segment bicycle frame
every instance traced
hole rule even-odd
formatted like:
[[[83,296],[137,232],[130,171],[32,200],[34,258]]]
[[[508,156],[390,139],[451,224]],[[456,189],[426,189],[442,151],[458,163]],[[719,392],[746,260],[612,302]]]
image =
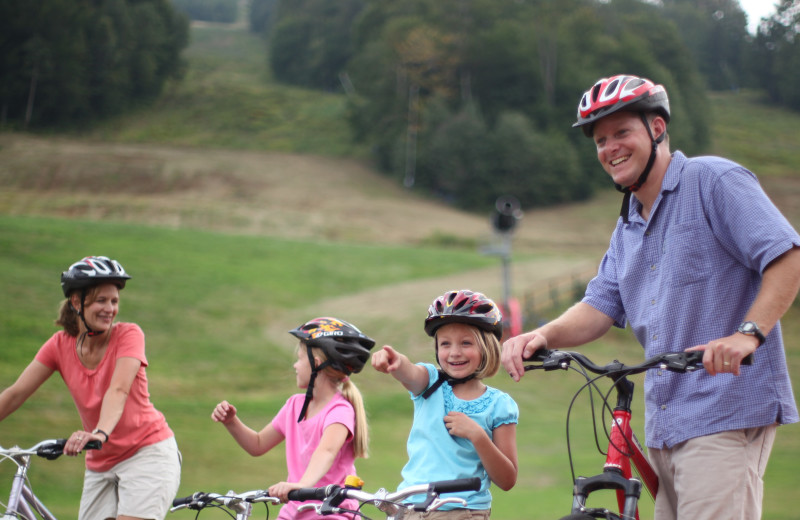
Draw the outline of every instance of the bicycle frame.
[[[14,458],[18,464],[12,483],[6,510],[1,520],[15,520],[24,519],[35,520],[37,517],[34,511],[38,514],[38,518],[45,520],[56,520],[56,518],[35,495],[27,484],[27,472],[30,465],[30,455],[25,455]]]
[[[53,460],[61,456],[67,439],[53,439],[41,441],[30,449],[22,449],[17,446],[7,449],[0,447],[0,457],[13,461],[17,467],[12,483],[5,511],[1,520],[35,520],[39,518],[43,520],[56,520],[56,518],[33,492],[28,483],[27,474],[33,455]],[[101,442],[93,440],[86,444],[84,449],[101,449]]]
[[[603,489],[616,491],[618,507],[623,517],[639,519],[638,504],[643,483],[653,497],[657,494],[658,480],[630,426],[630,421],[632,416],[631,405],[633,397],[634,383],[623,377],[615,379],[614,385],[617,392],[617,403],[613,413],[613,419],[603,473],[592,477],[577,477],[574,489],[573,512],[579,512],[585,509],[586,501],[591,492]],[[642,480],[633,477],[631,467],[632,462]]]
[[[617,402],[612,414],[613,418],[603,472],[591,477],[575,477],[573,494],[572,515],[582,515],[588,518],[639,518],[638,507],[643,483],[654,498],[658,493],[658,480],[630,426],[632,414],[631,407],[635,385],[626,377],[657,367],[664,370],[681,373],[693,372],[702,368],[703,351],[666,353],[652,357],[637,365],[625,365],[617,361],[604,366],[596,365],[580,353],[542,349],[523,361],[540,363],[525,366],[525,371],[539,369],[547,371],[569,369],[573,360],[583,368],[579,372],[587,379],[587,386],[593,386],[597,378],[591,378],[588,372],[611,379],[617,395]],[[616,490],[620,515],[604,509],[592,509],[585,506],[589,495],[596,490]],[[635,466],[641,479],[632,476],[631,463]],[[752,364],[753,360],[751,355],[741,361],[743,365]]]

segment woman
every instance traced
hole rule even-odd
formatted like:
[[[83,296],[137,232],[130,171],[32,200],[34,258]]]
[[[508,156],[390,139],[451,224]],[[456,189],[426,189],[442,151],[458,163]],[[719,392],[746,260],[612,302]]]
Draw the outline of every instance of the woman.
[[[73,456],[79,454],[90,440],[102,442],[102,449],[87,451],[84,487],[81,499],[79,519],[164,519],[180,484],[180,456],[174,436],[163,415],[150,402],[147,382],[144,334],[138,325],[131,323],[113,323],[119,310],[120,292],[130,277],[118,262],[102,256],[82,258],[61,275],[61,285],[66,299],[62,303],[56,324],[64,327],[46,342],[15,383],[0,394],[0,422],[16,410],[55,372],[59,372],[74,400],[84,429],[74,432],[67,440],[63,453]]]

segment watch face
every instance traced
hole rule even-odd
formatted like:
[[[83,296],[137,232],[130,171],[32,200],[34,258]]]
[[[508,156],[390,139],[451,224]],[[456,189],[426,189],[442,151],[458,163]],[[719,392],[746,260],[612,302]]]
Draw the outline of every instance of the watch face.
[[[741,331],[747,333],[753,333],[755,328],[755,324],[752,322],[745,322],[747,323],[743,323],[741,327]]]

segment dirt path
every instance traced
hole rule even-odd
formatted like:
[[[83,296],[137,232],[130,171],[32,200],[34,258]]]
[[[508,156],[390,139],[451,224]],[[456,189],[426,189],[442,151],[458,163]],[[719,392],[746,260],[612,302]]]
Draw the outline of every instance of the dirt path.
[[[503,292],[502,272],[499,266],[440,278],[420,280],[385,286],[348,296],[323,300],[274,318],[265,330],[265,336],[276,345],[286,345],[286,331],[314,316],[334,315],[355,322],[370,334],[380,334],[375,338],[381,344],[388,342],[413,353],[415,347],[427,348],[430,342],[425,335],[422,326],[428,306],[434,298],[448,290],[466,288],[483,292],[500,302]],[[546,289],[551,280],[577,275],[588,276],[596,267],[596,262],[583,259],[565,259],[561,258],[530,261],[511,265],[511,280],[515,294],[522,294],[535,289]],[[418,323],[414,336],[408,338],[409,323]]]

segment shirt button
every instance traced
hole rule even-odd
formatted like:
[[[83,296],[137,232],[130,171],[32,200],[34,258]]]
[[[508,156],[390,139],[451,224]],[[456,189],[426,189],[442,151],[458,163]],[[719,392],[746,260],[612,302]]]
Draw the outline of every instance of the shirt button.
[[[657,373],[658,377],[659,376],[663,375],[663,371],[662,370],[658,370]]]
[[[657,335],[653,335],[652,338],[653,340],[657,340],[658,336]]]
[[[656,264],[652,264],[654,265],[651,265],[650,269],[652,270],[650,271],[655,271],[656,269]]]
[[[667,406],[665,405],[661,405],[661,410],[666,410]]]
[[[656,300],[654,299],[652,300],[651,301],[651,305],[655,305],[656,304]]]

